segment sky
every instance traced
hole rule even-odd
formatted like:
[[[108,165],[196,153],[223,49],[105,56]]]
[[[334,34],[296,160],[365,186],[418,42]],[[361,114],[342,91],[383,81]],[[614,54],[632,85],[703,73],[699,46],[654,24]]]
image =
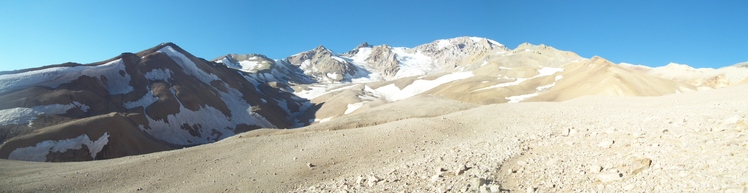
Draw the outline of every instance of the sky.
[[[659,0],[655,1],[529,1],[483,0],[448,1],[444,0],[372,1],[334,1],[246,0],[234,1],[156,0],[107,1],[93,0],[25,0],[21,1],[0,1],[0,71],[37,67],[67,62],[88,63],[100,61],[115,57],[124,52],[138,52],[165,42],[173,42],[194,55],[210,60],[229,53],[257,53],[280,59],[322,45],[339,53],[348,51],[365,41],[373,45],[386,44],[397,47],[413,47],[440,39],[468,36],[485,37],[499,42],[512,49],[524,42],[549,45],[562,50],[572,51],[583,57],[601,56],[615,63],[623,62],[656,67],[673,62],[699,67],[719,68],[748,60],[748,1]]]

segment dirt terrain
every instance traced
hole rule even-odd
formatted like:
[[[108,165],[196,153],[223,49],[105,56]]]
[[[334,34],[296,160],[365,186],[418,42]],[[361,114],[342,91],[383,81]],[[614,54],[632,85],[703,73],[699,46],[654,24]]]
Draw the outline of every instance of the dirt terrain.
[[[372,108],[323,123],[292,130],[256,130],[237,135],[215,143],[170,151],[98,161],[59,163],[44,163],[0,160],[0,192],[38,192],[42,191],[73,192],[401,192],[663,192],[745,192],[748,185],[748,158],[745,114],[748,107],[748,85],[720,89],[652,97],[584,97],[562,102],[534,102],[477,106],[441,98],[418,97]],[[431,101],[426,110],[420,110],[423,105],[413,101]],[[350,120],[359,121],[354,126]]]

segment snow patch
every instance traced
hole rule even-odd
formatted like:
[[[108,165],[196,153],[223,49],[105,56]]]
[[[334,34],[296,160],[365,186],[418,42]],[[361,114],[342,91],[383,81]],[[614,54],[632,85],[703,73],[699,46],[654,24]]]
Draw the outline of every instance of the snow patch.
[[[29,108],[21,107],[0,110],[0,126],[15,124],[22,124],[26,123],[30,128],[34,120],[40,115],[64,114],[69,110],[75,108],[80,108],[83,112],[87,112],[90,108],[86,105],[78,102],[74,102],[69,104],[53,104],[49,105],[37,106]]]
[[[563,75],[559,75],[555,77],[555,81],[553,83],[546,85],[537,87],[535,93],[533,93],[522,95],[506,97],[505,99],[509,99],[508,103],[517,103],[526,99],[537,96],[541,93],[546,91],[555,86],[556,82],[563,78]]]
[[[296,96],[310,100],[326,94],[343,90],[356,86],[353,84],[348,85],[340,83],[334,83],[332,84],[326,84],[310,85],[307,87],[311,90],[304,90],[297,92],[294,93]]]
[[[502,83],[488,87],[483,88],[475,90],[473,91],[479,91],[491,89],[496,88],[518,85],[523,82],[527,80],[545,76],[548,76],[554,74],[558,72],[563,72],[564,68],[558,68],[544,67],[541,69],[537,70],[539,74],[533,77],[529,78],[517,78],[515,81],[511,82]],[[501,66],[500,69],[502,68]]]
[[[334,73],[328,73],[326,74],[328,78],[329,78],[333,80],[338,80],[342,78],[342,76],[336,72]]]
[[[506,103],[517,103],[521,101],[529,98],[534,97],[539,95],[539,93],[534,93],[528,94],[515,96],[505,97],[510,101]]]
[[[33,86],[42,86],[56,88],[62,84],[69,83],[77,79],[82,76],[89,76],[100,80],[102,84],[107,90],[112,95],[129,93],[135,89],[129,85],[131,79],[129,73],[120,74],[121,71],[125,73],[125,66],[121,58],[101,65],[91,66],[57,67],[12,74],[0,75],[0,92],[24,89]],[[106,81],[102,80],[104,77]]]
[[[347,107],[347,108],[344,114],[348,114],[353,112],[359,108],[364,104],[363,102],[359,102],[359,103],[348,104]]]
[[[315,119],[314,122],[324,123],[325,122],[329,121],[334,117],[327,117],[329,118],[319,119]]]
[[[436,42],[439,49],[443,49],[451,45],[450,41],[448,40],[437,40],[437,42]]]
[[[399,47],[392,50],[396,55],[396,60],[400,61],[400,68],[397,73],[392,79],[396,79],[405,77],[418,76],[427,74],[430,72],[432,72],[438,68],[434,63],[432,58],[423,54],[419,51],[415,53],[408,53],[405,48]]]
[[[210,74],[198,68],[195,63],[188,58],[183,54],[177,51],[170,46],[166,46],[158,50],[158,52],[165,53],[170,57],[179,65],[184,69],[186,73],[191,75],[197,78],[206,84],[210,84],[210,82],[216,80],[221,80],[214,74]]]
[[[18,148],[12,151],[9,155],[8,159],[15,160],[34,161],[43,162],[47,160],[47,155],[51,152],[56,152],[63,153],[69,150],[76,150],[81,149],[83,145],[86,145],[93,160],[108,142],[110,136],[106,131],[100,138],[95,141],[92,141],[87,134],[83,134],[75,138],[60,140],[47,140],[40,142],[33,146]]]
[[[343,63],[347,63],[346,60],[345,60],[342,58],[335,56],[333,56],[331,57],[339,62]]]
[[[223,115],[225,114],[214,107],[206,105],[195,111],[190,110],[181,105],[179,113],[169,115],[163,120],[154,120],[150,116],[146,116],[149,122],[150,129],[146,129],[141,124],[140,128],[150,135],[170,143],[180,145],[192,145],[213,142],[231,136],[235,134],[233,130],[236,126],[241,124],[252,125],[268,128],[276,127],[259,114],[253,112],[251,106],[242,98],[242,94],[237,90],[232,88],[228,88],[228,93],[223,92],[219,92],[221,100],[225,102],[230,112],[230,116]],[[180,128],[184,125],[188,125],[198,132],[199,136],[192,136],[189,131]],[[170,89],[173,95],[174,90]]]
[[[254,71],[261,67],[261,63],[260,63],[256,61],[242,60],[244,61],[239,61],[239,66],[240,64],[241,68],[240,70],[247,71]]]
[[[475,43],[477,43],[484,39],[485,38],[475,37],[468,37]]]
[[[391,84],[375,89],[376,92],[388,100],[392,101],[396,101],[408,98],[427,91],[434,88],[446,83],[454,81],[468,78],[473,76],[473,72],[458,72],[456,73],[448,74],[440,77],[434,80],[417,80],[412,83],[401,90],[393,84]]]
[[[149,106],[158,100],[158,97],[154,96],[152,91],[149,88],[149,92],[145,94],[142,98],[136,101],[129,102],[125,102],[123,105],[125,108],[130,109],[136,108],[139,107],[145,107]]]
[[[150,80],[149,81],[160,80],[167,81],[167,83],[170,78],[171,80],[171,75],[173,75],[173,72],[169,69],[153,69],[145,74],[146,79]]]

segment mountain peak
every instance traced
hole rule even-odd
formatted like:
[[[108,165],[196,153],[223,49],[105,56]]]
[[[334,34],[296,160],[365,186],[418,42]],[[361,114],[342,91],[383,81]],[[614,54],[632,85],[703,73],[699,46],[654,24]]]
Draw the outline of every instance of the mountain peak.
[[[334,53],[336,53],[331,50],[327,48],[322,45],[320,45],[311,51],[314,51],[312,52],[321,53],[328,53],[332,55],[334,55]]]
[[[354,55],[358,53],[361,48],[371,48],[372,46],[367,43],[369,42],[364,42],[362,43],[357,46],[352,50],[345,53],[345,55]]]
[[[367,43],[369,42],[364,42],[360,44],[354,49],[358,49],[364,47],[370,47],[372,46]]]

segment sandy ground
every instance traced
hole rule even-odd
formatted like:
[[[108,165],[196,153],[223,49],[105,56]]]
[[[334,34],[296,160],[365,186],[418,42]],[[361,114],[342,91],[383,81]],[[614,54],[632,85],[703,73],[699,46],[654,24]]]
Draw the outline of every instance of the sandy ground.
[[[748,141],[745,115],[748,108],[748,85],[720,89],[654,97],[584,97],[565,102],[551,103],[545,102],[473,106],[450,100],[423,98],[418,100],[430,101],[428,110],[419,110],[424,104],[406,100],[369,109],[323,123],[293,130],[258,130],[245,133],[211,144],[171,151],[99,161],[68,163],[40,163],[0,160],[0,191],[5,192],[262,192],[514,192],[677,192],[685,191],[706,192],[745,192],[748,185]]]

